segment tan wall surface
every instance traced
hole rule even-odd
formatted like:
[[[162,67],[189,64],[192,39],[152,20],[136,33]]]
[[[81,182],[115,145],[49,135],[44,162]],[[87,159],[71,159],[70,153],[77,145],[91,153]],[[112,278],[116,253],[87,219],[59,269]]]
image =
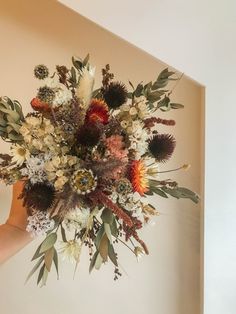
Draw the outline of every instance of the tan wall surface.
[[[42,289],[37,288],[34,279],[24,287],[24,281],[28,272],[32,266],[30,260],[37,243],[32,244],[0,268],[0,276],[1,314],[78,314],[103,313],[158,314],[200,314],[200,222],[201,206],[193,204],[189,201],[166,200],[155,197],[152,201],[162,214],[156,220],[156,226],[146,228],[143,232],[143,237],[149,246],[151,254],[141,260],[138,264],[123,246],[119,250],[121,264],[125,271],[119,282],[113,283],[113,271],[111,265],[106,265],[98,272],[88,275],[87,253],[83,255],[76,278],[73,282],[73,266],[68,263],[61,263],[61,280],[57,282],[55,274],[51,274],[47,287]],[[85,56],[90,51],[92,63],[97,67],[97,82],[100,78],[100,69],[109,62],[118,80],[126,82],[130,80],[135,83],[152,80],[166,66],[162,63],[53,1],[44,1],[36,2],[24,0],[20,1],[0,1],[0,36],[1,40],[0,61],[0,95],[7,95],[20,101],[24,108],[25,112],[30,110],[29,102],[35,94],[38,84],[37,80],[33,79],[32,68],[39,63],[46,63],[52,71],[54,64],[62,64],[69,65],[71,55]],[[172,130],[177,140],[177,147],[174,156],[170,162],[162,166],[163,170],[189,162],[192,166],[189,172],[176,173],[172,178],[200,193],[202,176],[201,105],[201,87],[185,77],[174,91],[173,99],[186,105],[184,110],[172,112],[163,116],[176,119],[177,125]],[[0,214],[1,223],[6,218],[10,203],[11,190],[1,185],[0,194],[1,209]],[[0,142],[1,151],[7,150],[7,144]]]

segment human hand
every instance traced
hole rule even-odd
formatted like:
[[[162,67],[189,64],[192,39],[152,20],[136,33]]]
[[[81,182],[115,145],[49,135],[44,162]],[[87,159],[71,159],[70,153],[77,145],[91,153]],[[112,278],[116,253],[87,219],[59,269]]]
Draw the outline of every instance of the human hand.
[[[17,227],[18,228],[24,231],[26,231],[27,221],[27,217],[28,217],[26,209],[23,205],[23,203],[22,199],[18,199],[23,189],[23,185],[24,185],[23,181],[19,181],[13,185],[13,191],[11,207],[10,213],[8,219],[7,218],[6,224]]]

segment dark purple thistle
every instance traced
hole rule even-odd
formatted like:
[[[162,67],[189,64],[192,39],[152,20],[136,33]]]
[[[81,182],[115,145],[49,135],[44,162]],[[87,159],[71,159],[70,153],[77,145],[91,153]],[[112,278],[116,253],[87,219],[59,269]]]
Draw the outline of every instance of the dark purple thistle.
[[[158,161],[160,162],[164,162],[168,160],[172,155],[174,151],[176,144],[175,138],[172,135],[168,134],[155,134],[151,140],[150,138],[148,149],[149,147],[149,151],[154,158]]]

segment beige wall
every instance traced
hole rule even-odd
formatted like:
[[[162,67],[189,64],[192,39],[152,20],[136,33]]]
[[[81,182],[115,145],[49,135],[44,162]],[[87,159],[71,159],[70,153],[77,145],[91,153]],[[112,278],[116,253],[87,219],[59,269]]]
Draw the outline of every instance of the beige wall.
[[[31,266],[30,260],[36,244],[31,245],[0,268],[1,313],[8,314],[57,314],[98,313],[167,314],[199,314],[200,300],[200,216],[201,206],[194,205],[188,201],[165,200],[157,198],[152,201],[162,214],[156,221],[156,227],[148,227],[143,232],[143,237],[150,247],[151,255],[145,258],[138,264],[124,247],[120,248],[120,260],[125,272],[119,282],[113,283],[112,269],[111,265],[104,266],[100,271],[88,276],[87,254],[83,256],[76,279],[72,280],[73,268],[69,263],[61,263],[61,279],[57,283],[55,274],[51,275],[47,287],[42,289],[37,288],[34,280],[24,287],[23,282]],[[130,80],[135,83],[154,79],[160,70],[166,66],[162,63],[53,1],[34,2],[28,0],[0,2],[0,35],[1,41],[0,64],[0,95],[7,95],[20,101],[26,111],[30,110],[29,102],[35,94],[38,82],[33,79],[32,70],[35,64],[46,63],[52,70],[54,64],[68,64],[73,53],[83,57],[90,51],[92,62],[97,66],[97,77],[99,81],[101,67],[109,62],[117,78],[126,82]],[[170,112],[167,117],[176,119],[178,125],[171,130],[175,135],[178,143],[174,158],[161,168],[175,167],[183,163],[191,163],[192,167],[188,173],[183,172],[172,176],[181,183],[200,193],[201,187],[201,146],[201,87],[185,77],[180,83],[173,96],[176,101],[184,103],[187,107],[182,111]],[[0,219],[4,222],[10,203],[10,189],[1,185],[0,194],[1,206]],[[8,147],[1,142],[1,151]]]

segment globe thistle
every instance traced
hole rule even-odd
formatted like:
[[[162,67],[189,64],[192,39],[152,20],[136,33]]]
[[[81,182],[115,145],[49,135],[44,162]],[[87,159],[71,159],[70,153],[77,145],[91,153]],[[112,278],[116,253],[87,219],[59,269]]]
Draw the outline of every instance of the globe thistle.
[[[176,142],[173,136],[169,134],[156,134],[149,142],[148,149],[149,147],[149,151],[156,160],[160,162],[164,162],[168,160],[171,156],[174,151],[176,144]]]
[[[101,137],[101,129],[98,124],[88,123],[90,124],[84,124],[79,130],[77,136],[77,144],[79,144],[83,146],[93,147],[93,146],[97,145]]]
[[[45,86],[39,88],[38,92],[37,97],[40,101],[50,104],[52,104],[53,101],[55,97],[55,93],[53,89],[45,85]]]
[[[94,176],[92,171],[91,170],[83,169],[78,169],[73,175],[71,179],[71,185],[74,191],[80,194],[84,195],[94,191],[97,185],[97,178]]]
[[[44,65],[40,64],[41,65],[37,65],[34,69],[34,74],[37,79],[42,80],[48,77],[49,73],[49,72],[48,68]]]
[[[117,109],[127,101],[127,93],[128,93],[125,85],[119,82],[114,82],[110,84],[107,89],[106,88],[103,94],[104,98],[104,99],[110,109]]]
[[[41,182],[43,183],[29,184],[24,187],[24,189],[23,193],[24,205],[28,210],[29,214],[30,213],[34,210],[44,212],[48,211],[53,205],[55,200],[55,191],[54,187],[46,183]]]

